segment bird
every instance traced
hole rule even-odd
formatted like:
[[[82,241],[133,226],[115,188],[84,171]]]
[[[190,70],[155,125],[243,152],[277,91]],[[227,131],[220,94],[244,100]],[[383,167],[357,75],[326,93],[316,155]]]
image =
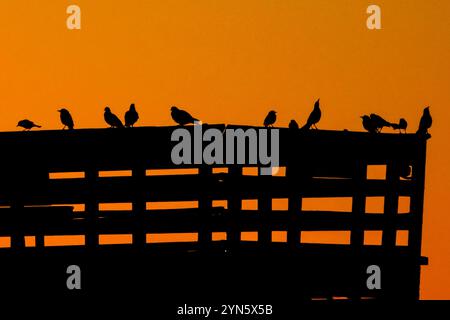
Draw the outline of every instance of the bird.
[[[430,113],[429,106],[428,106],[423,110],[423,114],[420,120],[419,127],[416,133],[422,135],[427,135],[428,133],[428,129],[431,127],[432,123],[432,118]]]
[[[364,129],[368,131],[370,133],[375,134],[373,133],[378,133],[377,129],[372,119],[367,115],[363,115],[362,117],[361,115],[362,121],[362,122]]]
[[[322,113],[321,114],[320,103],[320,98],[315,102],[313,110],[310,114],[305,125],[301,128],[304,129],[309,129],[313,126],[316,130],[317,128],[316,124],[320,121]]]
[[[401,118],[398,124],[396,123],[391,123],[391,127],[395,130],[399,130],[400,133],[402,133],[402,129],[406,134],[406,131],[408,124],[406,120],[407,119]]]
[[[376,114],[372,113],[370,116],[371,121],[372,119],[373,124],[375,127],[377,132],[381,132],[384,127],[392,127],[392,124],[384,119],[380,116]]]
[[[292,119],[289,124],[289,129],[296,130],[294,129],[299,129],[299,126],[297,122],[293,119]]]
[[[139,117],[139,116],[135,108],[135,104],[133,103],[132,103],[129,108],[129,109],[125,114],[125,127],[133,127],[136,122],[138,121]]]
[[[73,130],[74,128],[74,124],[73,119],[70,113],[67,109],[63,108],[58,110],[58,111],[60,114],[60,119],[63,125],[64,125],[63,129],[67,128],[66,127],[70,130]]]
[[[104,119],[108,125],[109,124],[113,129],[114,127],[118,128],[122,128],[124,127],[121,121],[116,115],[112,113],[109,107],[106,107],[104,110]]]
[[[264,120],[264,126],[267,127],[273,127],[273,125],[276,121],[277,117],[276,115],[276,111],[271,110],[267,115]]]
[[[17,127],[21,127],[25,129],[26,130],[30,130],[34,127],[41,128],[41,126],[34,123],[34,122],[27,119],[23,119],[18,122]]]
[[[193,117],[186,111],[180,109],[175,106],[171,106],[171,116],[174,121],[178,124],[182,126],[192,123],[193,124],[199,121],[199,120]]]

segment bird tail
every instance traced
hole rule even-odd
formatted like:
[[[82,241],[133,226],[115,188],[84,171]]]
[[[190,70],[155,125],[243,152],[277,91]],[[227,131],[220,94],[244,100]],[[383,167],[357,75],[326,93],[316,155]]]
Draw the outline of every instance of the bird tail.
[[[34,126],[38,128],[41,128],[43,126],[37,125],[35,124]]]

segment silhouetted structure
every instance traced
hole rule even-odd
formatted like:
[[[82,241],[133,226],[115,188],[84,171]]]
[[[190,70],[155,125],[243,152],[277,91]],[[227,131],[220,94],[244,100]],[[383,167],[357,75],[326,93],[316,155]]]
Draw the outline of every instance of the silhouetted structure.
[[[173,165],[171,158],[171,132],[178,127],[139,127],[131,130],[85,129],[73,131],[49,131],[0,133],[0,148],[5,156],[0,158],[0,206],[0,236],[11,236],[11,248],[0,249],[2,268],[23,269],[22,278],[35,269],[27,269],[36,258],[43,274],[33,280],[45,279],[47,288],[57,265],[87,264],[91,290],[99,282],[104,289],[145,283],[145,289],[172,296],[184,293],[191,294],[194,287],[205,297],[234,290],[233,297],[253,293],[252,297],[288,296],[300,299],[337,296],[412,299],[419,298],[420,267],[428,262],[421,254],[426,152],[426,140],[417,135],[379,134],[319,130],[303,131],[280,129],[280,176],[247,175],[245,169],[256,165]],[[346,213],[305,209],[302,203],[310,198],[351,198],[351,207]],[[337,231],[349,233],[349,244],[308,244],[303,239],[304,232]],[[44,247],[44,235],[85,235],[85,246],[52,248]],[[98,234],[133,234],[132,245],[114,246],[99,245]],[[172,234],[195,233],[198,241],[167,243],[154,243],[151,238],[166,233]],[[366,286],[368,265],[379,265],[382,271],[382,290],[369,290]],[[372,197],[383,197],[384,209],[382,214],[370,214],[366,208],[366,200]],[[370,180],[366,172],[374,165],[386,167],[386,179]],[[382,231],[381,245],[365,245],[366,231]],[[129,203],[130,211],[106,211],[102,206],[109,203]],[[408,213],[398,214],[400,196],[409,198]],[[407,246],[399,246],[396,239],[398,231],[408,231]],[[244,210],[242,202],[247,199],[257,200],[257,210]],[[25,248],[24,236],[36,235],[36,248]],[[195,201],[196,207],[189,209],[179,209],[177,201]],[[241,241],[244,232],[257,232],[257,241]],[[286,200],[286,207],[275,210],[272,204],[274,199]],[[283,242],[272,242],[274,232],[279,232],[286,237]],[[75,173],[83,173],[77,177],[55,177],[55,173]],[[171,208],[155,209],[151,206],[161,202],[172,204]],[[73,213],[71,207],[83,203],[85,212]],[[408,180],[401,179],[406,165],[410,171]],[[128,170],[125,176],[117,175],[116,170]],[[126,281],[120,282],[121,273],[126,273]],[[55,263],[43,265],[39,263],[50,260]],[[194,127],[185,127],[193,135]],[[31,160],[28,154],[40,154]],[[227,201],[217,206],[213,201]],[[250,127],[226,126],[233,129]],[[227,240],[217,240],[218,235]],[[222,129],[223,125],[211,126]]]

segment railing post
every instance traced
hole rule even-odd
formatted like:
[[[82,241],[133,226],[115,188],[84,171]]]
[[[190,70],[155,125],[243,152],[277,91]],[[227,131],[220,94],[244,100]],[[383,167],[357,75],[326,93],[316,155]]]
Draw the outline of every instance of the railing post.
[[[413,168],[412,175],[413,191],[410,200],[410,213],[413,219],[413,226],[409,229],[408,240],[408,245],[414,258],[418,260],[421,256],[422,227],[423,223],[424,192],[425,182],[426,160],[426,140],[419,141],[419,146],[414,160],[412,164]],[[412,286],[415,290],[414,294],[414,298],[418,300],[420,297],[420,270],[421,272],[419,261],[415,266],[415,278],[411,280]]]
[[[134,223],[133,228],[134,231],[133,236],[133,245],[139,247],[143,247],[146,243],[145,222],[146,202],[145,197],[145,193],[143,192],[146,174],[146,170],[144,166],[135,167],[132,171],[133,184],[135,187],[135,194],[134,199],[132,203],[133,219]]]
[[[364,191],[364,186],[366,182],[367,178],[367,165],[364,161],[360,160],[355,163],[355,169],[353,179],[355,190],[353,195],[352,204],[352,224],[351,237],[350,241],[353,248],[359,248],[363,246],[364,242],[364,229],[362,224],[366,209],[366,195]]]
[[[258,197],[258,214],[260,215],[259,220],[258,237],[258,241],[260,245],[265,246],[269,245],[272,239],[271,235],[270,216],[272,213],[272,200],[271,196],[270,191],[262,192]],[[261,184],[269,186],[269,180],[273,177],[270,175],[262,175],[263,168],[259,168],[258,173],[258,178]]]
[[[88,247],[95,247],[99,245],[99,236],[97,233],[96,223],[98,218],[99,207],[99,203],[96,197],[97,192],[96,191],[97,183],[99,175],[97,170],[93,168],[89,168],[85,173],[85,179],[86,179],[89,192],[89,197],[85,205],[86,232],[85,239],[85,245]]]
[[[206,165],[199,168],[199,177],[201,181],[202,188],[202,192],[199,198],[200,220],[200,226],[199,230],[198,239],[200,246],[205,247],[211,244],[212,240],[211,224],[212,208],[212,200],[207,187],[212,181],[212,168],[210,165]]]
[[[11,215],[9,220],[12,224],[14,228],[14,231],[11,235],[11,248],[14,250],[19,250],[25,247],[25,236],[22,225],[28,223],[25,221],[23,221],[24,217],[23,213],[24,207],[22,204],[15,203],[12,207]]]
[[[227,179],[228,183],[226,185],[227,191],[230,195],[228,202],[228,206],[230,215],[228,218],[229,222],[229,226],[227,234],[227,241],[232,249],[236,249],[239,245],[241,236],[240,221],[240,216],[242,208],[242,199],[239,193],[239,191],[235,191],[236,186],[239,182],[242,177],[242,167],[233,165],[235,166],[229,166],[228,171],[229,179]]]
[[[396,246],[396,232],[395,219],[398,212],[398,199],[399,171],[399,163],[392,160],[388,162],[386,172],[386,193],[384,201],[384,222],[385,220],[384,228],[382,236],[382,244],[384,248],[389,250]]]

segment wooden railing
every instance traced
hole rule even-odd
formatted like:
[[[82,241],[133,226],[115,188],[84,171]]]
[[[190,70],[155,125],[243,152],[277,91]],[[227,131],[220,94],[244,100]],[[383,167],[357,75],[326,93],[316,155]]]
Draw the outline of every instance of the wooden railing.
[[[43,247],[45,235],[86,235],[85,245],[92,248],[99,247],[99,234],[133,234],[133,247],[152,247],[146,240],[146,234],[169,233],[196,233],[199,239],[191,247],[200,250],[214,247],[213,234],[217,232],[226,233],[225,248],[232,250],[242,249],[241,232],[257,232],[257,248],[268,248],[272,246],[272,231],[286,232],[286,244],[280,244],[292,253],[305,247],[301,234],[305,231],[350,231],[349,247],[360,253],[364,248],[364,231],[375,230],[382,231],[382,242],[378,249],[384,252],[399,252],[417,260],[415,282],[419,284],[421,257],[421,248],[426,152],[426,140],[412,134],[373,134],[355,132],[311,130],[306,132],[280,129],[280,166],[282,174],[274,176],[246,175],[245,168],[259,165],[174,165],[171,159],[171,132],[177,127],[141,127],[128,129],[84,129],[72,131],[44,131],[0,133],[0,206],[0,236],[11,236],[11,247],[2,250],[18,250],[25,246],[24,236],[36,236],[36,248]],[[331,198],[350,197],[353,204],[349,212],[302,210],[302,200],[308,198]],[[384,197],[384,209],[382,214],[370,214],[366,208],[367,197]],[[373,180],[367,177],[368,168],[375,165],[385,166],[386,178]],[[131,211],[104,211],[99,208],[105,203],[126,203],[131,205]],[[396,245],[396,235],[399,230],[408,231],[408,245],[400,248]],[[409,213],[398,214],[399,197],[408,197],[410,201]],[[243,199],[257,199],[257,210],[242,210]],[[150,208],[153,202],[173,202],[173,208],[164,210]],[[283,210],[273,209],[272,199],[286,199],[288,206]],[[177,201],[196,201],[197,207],[188,209],[178,208]],[[84,205],[84,212],[73,212],[72,205]],[[215,200],[226,201],[226,206],[213,206]],[[251,128],[240,126],[227,126],[228,128]],[[119,176],[113,176],[116,171],[123,171]],[[195,170],[186,174],[187,167]],[[63,175],[54,180],[55,173]],[[223,129],[223,125],[211,126]],[[411,174],[404,174],[410,168]]]

